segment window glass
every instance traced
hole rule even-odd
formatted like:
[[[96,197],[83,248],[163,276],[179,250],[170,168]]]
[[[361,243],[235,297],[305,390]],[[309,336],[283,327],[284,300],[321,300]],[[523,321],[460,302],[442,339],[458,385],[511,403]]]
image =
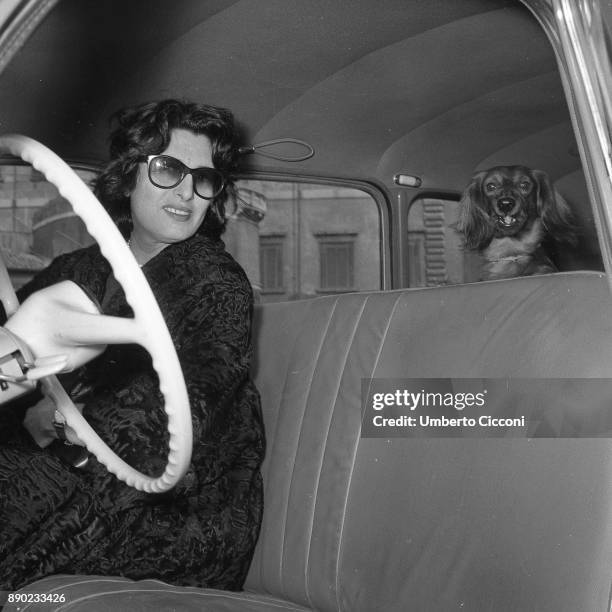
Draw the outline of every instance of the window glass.
[[[408,217],[408,228],[409,262],[408,269],[410,287],[418,287],[465,283],[479,280],[479,270],[480,258],[477,253],[464,250],[461,237],[454,229],[459,209],[459,202],[435,198],[420,198],[412,204]]]
[[[252,283],[258,300],[263,301],[281,301],[308,298],[326,294],[381,289],[381,271],[380,216],[377,202],[366,192],[352,187],[298,182],[263,180],[240,180],[238,184],[238,203],[224,237],[228,249],[244,267]]]
[[[26,165],[0,165],[0,249],[11,278],[15,287],[21,286],[37,272],[45,267],[57,255],[91,244],[93,240],[88,234],[82,221],[73,211],[69,202],[59,195],[57,189],[45,179],[41,173]],[[77,173],[88,185],[95,175],[92,171],[76,169]]]
[[[413,287],[435,286],[477,282],[483,279],[483,270],[486,262],[481,251],[464,249],[463,238],[455,228],[460,208],[459,201],[432,197],[424,197],[416,199],[409,208],[408,219],[408,286]],[[554,184],[556,196],[562,198],[570,207],[577,230],[578,240],[575,245],[558,245],[548,242],[544,243],[551,260],[559,272],[578,270],[602,270],[603,268],[592,212],[587,207],[589,202],[582,173],[575,173]]]
[[[278,301],[298,299],[339,292],[381,289],[380,218],[377,202],[365,191],[349,187],[296,182],[240,180],[238,186],[237,206],[228,205],[230,216],[226,232],[223,237],[228,249],[246,270],[258,301]],[[0,249],[15,287],[20,287],[58,255],[89,245],[93,240],[70,205],[42,175],[27,165],[0,165]],[[77,174],[89,185],[95,176],[93,171],[77,169]]]
[[[320,291],[333,292],[350,291],[354,289],[354,247],[355,237],[351,235],[330,235],[317,236],[319,243],[320,278]]]

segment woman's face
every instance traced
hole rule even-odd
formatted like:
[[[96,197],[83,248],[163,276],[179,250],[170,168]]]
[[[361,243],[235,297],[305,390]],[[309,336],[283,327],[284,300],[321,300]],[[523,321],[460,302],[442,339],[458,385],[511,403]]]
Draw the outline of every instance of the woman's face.
[[[160,188],[152,184],[148,176],[148,167],[146,162],[141,162],[139,166],[136,185],[131,195],[131,212],[133,224],[132,238],[140,244],[154,249],[185,240],[193,235],[202,223],[211,201],[198,197],[193,188],[193,177],[188,173],[177,186],[169,189]],[[176,158],[190,168],[213,167],[211,142],[205,135],[197,135],[185,129],[176,129],[171,132],[170,144],[162,153]]]

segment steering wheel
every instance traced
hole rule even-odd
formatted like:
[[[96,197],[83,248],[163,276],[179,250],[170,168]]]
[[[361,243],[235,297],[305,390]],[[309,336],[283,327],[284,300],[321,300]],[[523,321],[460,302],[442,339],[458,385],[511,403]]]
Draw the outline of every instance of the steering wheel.
[[[164,397],[170,437],[167,464],[163,473],[157,477],[146,476],[130,466],[113,452],[86,421],[54,375],[41,378],[41,387],[44,394],[51,398],[69,426],[73,428],[87,448],[107,469],[129,485],[145,492],[163,492],[173,487],[188,470],[192,449],[192,429],[189,402],[181,368],[170,334],[149,285],[121,234],[93,193],[67,164],[48,148],[34,140],[20,135],[0,136],[0,150],[22,158],[45,176],[69,202],[83,221],[90,235],[98,242],[101,252],[111,265],[115,277],[124,290],[127,301],[134,311],[134,319],[106,316],[84,303],[74,307],[71,302],[81,290],[73,283],[67,282],[51,287],[51,306],[47,305],[47,318],[53,327],[60,326],[60,331],[45,330],[51,339],[49,346],[87,355],[84,359],[90,359],[101,351],[106,344],[125,343],[138,343],[148,351],[159,378],[160,389]],[[44,342],[28,342],[31,324],[21,322],[18,311],[8,321],[6,328],[28,346],[33,355],[44,363],[48,354],[38,352],[49,350]],[[9,290],[4,305],[10,316],[19,306],[7,273],[0,273],[0,283],[8,283]],[[59,286],[67,284],[67,292],[54,293]],[[67,370],[81,364],[78,359]]]

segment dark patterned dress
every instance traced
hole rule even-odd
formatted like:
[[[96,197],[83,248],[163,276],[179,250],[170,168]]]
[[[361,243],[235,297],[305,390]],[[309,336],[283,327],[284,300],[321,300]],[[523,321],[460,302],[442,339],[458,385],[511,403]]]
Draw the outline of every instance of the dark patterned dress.
[[[225,250],[222,242],[196,235],[185,242],[168,246],[143,267],[174,341],[186,380],[192,415],[194,445],[190,469],[177,487],[163,494],[144,494],[120,482],[92,457],[83,470],[70,467],[47,450],[39,449],[21,425],[24,410],[12,407],[0,408],[0,590],[13,590],[51,573],[121,575],[132,578],[158,578],[171,583],[240,590],[247,572],[259,530],[263,506],[260,468],[265,444],[258,394],[250,378],[252,291],[243,270]],[[85,417],[107,443],[132,466],[149,475],[158,476],[166,465],[168,437],[162,399],[149,355],[139,345],[113,346],[69,378],[74,389],[79,389]],[[76,282],[101,304],[105,315],[132,316],[132,311],[96,245],[60,257],[18,293],[21,300],[35,290],[67,278]]]

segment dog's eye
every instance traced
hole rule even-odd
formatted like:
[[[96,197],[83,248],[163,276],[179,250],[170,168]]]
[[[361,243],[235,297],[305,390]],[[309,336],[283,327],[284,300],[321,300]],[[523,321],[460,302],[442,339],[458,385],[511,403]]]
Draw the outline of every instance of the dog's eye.
[[[496,185],[492,183],[488,183],[486,186],[486,190],[490,192],[495,190],[496,189]]]
[[[524,181],[520,183],[520,188],[526,191],[531,187],[531,184],[529,182],[525,181]]]

